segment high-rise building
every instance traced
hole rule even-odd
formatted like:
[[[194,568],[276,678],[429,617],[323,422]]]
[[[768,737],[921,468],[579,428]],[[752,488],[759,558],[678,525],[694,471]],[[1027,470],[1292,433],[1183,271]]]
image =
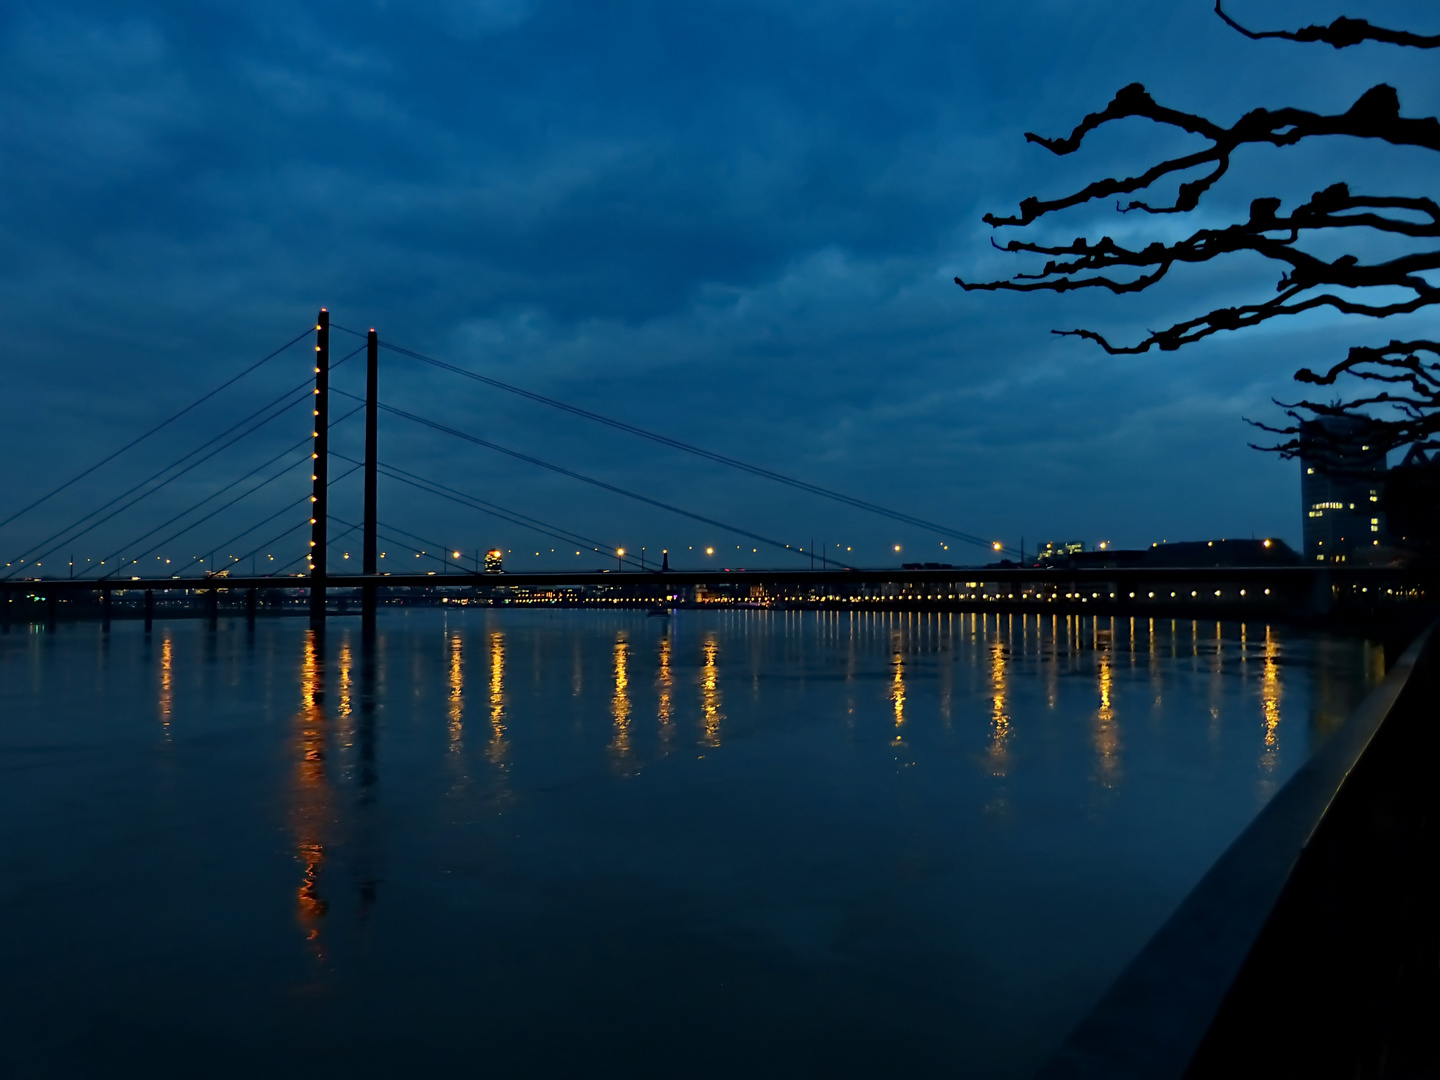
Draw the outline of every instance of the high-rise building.
[[[1380,505],[1387,459],[1383,448],[1366,443],[1369,426],[1363,419],[1350,417],[1326,417],[1301,423],[1300,448],[1303,542],[1303,555],[1306,563],[1344,563],[1352,560],[1359,549],[1378,547],[1387,537]]]

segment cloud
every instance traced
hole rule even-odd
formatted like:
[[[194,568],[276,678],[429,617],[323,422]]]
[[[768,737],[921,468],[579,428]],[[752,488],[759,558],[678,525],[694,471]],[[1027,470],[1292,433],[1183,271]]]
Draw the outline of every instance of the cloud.
[[[1308,320],[1161,358],[1114,360],[1047,330],[1086,324],[1123,337],[1273,284],[1258,267],[1187,273],[1146,297],[963,295],[949,278],[1013,273],[979,217],[1154,154],[1155,129],[1135,123],[1062,160],[1024,143],[1023,131],[1063,132],[1128,81],[1143,80],[1162,100],[1231,118],[1258,101],[1345,102],[1379,79],[1405,77],[1404,100],[1433,110],[1437,89],[1424,68],[1373,50],[1355,55],[1246,43],[1218,26],[1206,5],[944,4],[480,3],[330,4],[150,5],[143,17],[71,0],[0,13],[6,48],[0,79],[0,209],[9,395],[0,404],[0,454],[20,462],[13,498],[38,492],[303,327],[322,303],[341,321],[609,413],[984,534],[1104,535],[1121,542],[1253,528],[1283,535],[1297,532],[1293,468],[1252,453],[1241,415],[1265,416],[1297,367],[1388,329]],[[612,480],[776,531],[813,529],[888,546],[890,527],[389,359],[385,392],[419,411]],[[615,537],[692,536],[691,525],[391,424],[393,458],[493,493],[496,500]],[[1309,175],[1348,172],[1421,189],[1427,163],[1377,152],[1373,171],[1342,146],[1307,156],[1249,156],[1194,220],[1125,217],[1097,204],[1037,230],[1038,235],[1176,236],[1245,204],[1254,192],[1304,196]],[[386,497],[420,532],[483,527],[397,489]],[[30,527],[39,535],[105,489],[98,483]],[[219,470],[155,501],[172,507],[229,478]]]

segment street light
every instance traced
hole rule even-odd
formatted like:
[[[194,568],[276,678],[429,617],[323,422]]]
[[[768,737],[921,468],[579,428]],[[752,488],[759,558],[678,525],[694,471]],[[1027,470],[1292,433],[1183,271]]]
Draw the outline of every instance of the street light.
[[[622,547],[617,549],[617,573],[623,569],[623,557],[625,553],[625,549]]]

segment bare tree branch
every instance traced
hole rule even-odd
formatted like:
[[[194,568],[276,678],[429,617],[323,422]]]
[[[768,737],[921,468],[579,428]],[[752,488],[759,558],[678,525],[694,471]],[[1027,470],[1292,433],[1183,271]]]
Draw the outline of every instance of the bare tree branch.
[[[1212,143],[1208,149],[1164,161],[1140,174],[1122,179],[1108,178],[1096,181],[1067,196],[1046,201],[1034,196],[1021,200],[1019,215],[1003,217],[987,213],[982,219],[994,227],[1027,225],[1046,214],[1095,200],[1146,189],[1165,176],[1210,164],[1209,173],[1181,184],[1174,204],[1158,207],[1136,200],[1124,208],[1162,214],[1194,210],[1203,194],[1228,171],[1231,155],[1241,145],[1263,143],[1279,147],[1293,145],[1304,139],[1327,135],[1345,135],[1440,151],[1440,121],[1434,117],[1402,118],[1396,89],[1383,83],[1369,89],[1344,114],[1324,115],[1293,108],[1252,110],[1226,129],[1202,117],[1158,105],[1138,82],[1121,89],[1104,111],[1088,115],[1067,137],[1052,139],[1026,132],[1025,139],[1062,156],[1078,151],[1086,135],[1109,122],[1136,116],[1204,137]]]
[[[1223,11],[1220,0],[1216,0],[1215,13],[1230,27],[1252,40],[1277,38],[1299,42],[1320,42],[1332,45],[1336,50],[1369,41],[1426,49],[1440,47],[1440,35],[1426,36],[1374,26],[1365,20],[1340,16],[1327,26],[1311,25],[1295,31],[1252,31],[1242,26]]]
[[[1236,330],[1250,328],[1276,316],[1297,314],[1319,308],[1329,308],[1343,313],[1379,318],[1410,313],[1440,302],[1440,292],[1430,298],[1418,297],[1406,302],[1374,305],[1359,303],[1331,294],[1323,294],[1293,303],[1286,303],[1303,289],[1292,289],[1268,303],[1219,309],[1160,331],[1151,331],[1145,339],[1131,346],[1115,346],[1103,335],[1086,329],[1052,330],[1052,334],[1079,337],[1096,342],[1110,355],[1130,355],[1148,352],[1153,347],[1170,352],[1224,330]]]
[[[1302,426],[1318,419],[1344,417],[1351,423],[1350,433],[1336,437],[1336,450],[1343,449],[1342,443],[1356,434],[1387,451],[1411,444],[1440,447],[1440,362],[1422,360],[1420,353],[1440,357],[1440,343],[1426,340],[1394,341],[1383,347],[1353,347],[1346,358],[1321,374],[1303,368],[1294,375],[1298,382],[1330,386],[1347,377],[1364,382],[1406,386],[1407,392],[1398,394],[1385,390],[1329,401],[1274,402],[1292,423],[1280,427],[1246,418],[1248,423],[1263,431],[1285,437],[1281,442],[1254,448],[1275,452],[1288,459],[1299,455],[1303,448],[1308,455],[1326,440],[1326,429],[1311,428],[1302,434]]]

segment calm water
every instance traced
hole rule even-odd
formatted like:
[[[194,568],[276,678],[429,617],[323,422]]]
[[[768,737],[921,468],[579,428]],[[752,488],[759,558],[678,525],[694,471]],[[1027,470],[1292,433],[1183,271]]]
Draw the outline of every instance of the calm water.
[[[0,1063],[13,1075],[383,1075],[437,1068],[468,1075],[829,1076],[1024,1076],[1039,1064],[1229,842],[1381,673],[1379,648],[1237,624],[948,616],[683,611],[669,621],[632,614],[472,610],[385,613],[373,659],[363,656],[356,622],[336,619],[321,644],[298,619],[242,624],[118,624],[107,639],[94,624],[0,636]]]

